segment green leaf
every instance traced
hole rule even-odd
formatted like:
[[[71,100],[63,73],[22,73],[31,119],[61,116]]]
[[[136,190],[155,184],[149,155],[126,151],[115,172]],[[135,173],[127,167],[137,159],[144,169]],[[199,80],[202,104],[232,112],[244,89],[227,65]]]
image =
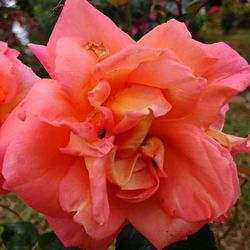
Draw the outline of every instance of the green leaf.
[[[164,250],[217,250],[215,239],[212,231],[210,230],[209,225],[205,225],[201,230],[194,234],[188,237],[188,239],[184,241],[180,241],[164,248]],[[134,228],[130,225],[127,225],[118,236],[116,242],[116,250],[156,250],[156,248],[141,234]]]
[[[155,250],[155,249],[145,237],[141,234],[134,228],[130,225],[126,225],[124,229],[122,231],[118,236],[116,240],[116,250]]]
[[[71,247],[67,248],[63,246],[63,245],[57,237],[54,232],[49,232],[42,235],[41,236],[39,240],[39,249],[42,250],[80,250],[79,248],[75,247]]]
[[[34,225],[28,222],[18,222],[16,223],[3,225],[4,229],[4,230],[1,236],[3,242],[5,246],[8,250],[30,250],[34,246],[38,239],[38,233]]]
[[[107,0],[108,3],[112,5],[117,7],[118,6],[123,5],[128,3],[128,0]]]
[[[163,249],[166,250],[211,250],[215,250],[219,249],[217,248],[215,239],[214,235],[209,226],[210,225],[206,225],[202,228],[196,233],[188,237],[189,238],[185,241],[180,241],[172,245],[165,248]]]

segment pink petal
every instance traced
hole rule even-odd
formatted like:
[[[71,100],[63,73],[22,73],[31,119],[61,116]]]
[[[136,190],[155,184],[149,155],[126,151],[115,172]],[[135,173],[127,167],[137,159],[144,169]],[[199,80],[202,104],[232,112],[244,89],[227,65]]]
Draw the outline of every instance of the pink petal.
[[[29,44],[28,46],[29,48],[38,59],[44,67],[48,73],[52,76],[54,75],[52,74],[54,73],[50,72],[50,70],[47,60],[47,47],[43,45]]]
[[[97,217],[96,210],[97,202],[99,202],[100,208],[99,213],[102,213],[105,206],[100,198],[105,190],[101,191],[99,187],[100,179],[97,175],[95,180],[91,176],[89,180],[89,175],[88,171],[83,163],[80,157],[71,167],[68,172],[62,180],[60,187],[60,202],[64,210],[68,212],[77,212],[74,216],[75,223],[82,224],[89,236],[99,240],[109,237],[118,231],[124,223],[125,217],[125,212],[123,206],[118,204],[114,199],[109,199],[108,206],[110,206],[111,212],[107,216],[104,221],[96,221],[101,218]],[[93,191],[93,180],[96,181],[95,187],[97,189]]]
[[[49,51],[48,60],[50,65],[53,71],[55,64],[54,60],[56,56],[55,48],[58,40],[64,37],[79,38],[87,45],[89,43],[102,43],[108,51],[109,55],[111,55],[127,46],[129,44],[134,43],[134,41],[125,33],[118,28],[111,20],[89,4],[86,0],[66,0],[62,13],[54,29],[49,41],[48,46],[48,53]]]
[[[241,91],[247,88],[250,84],[250,67],[244,58],[243,58],[235,51],[226,44],[221,42],[209,45],[202,44],[202,47],[211,54],[217,57],[218,61],[212,66],[207,68],[210,69],[205,73],[204,77],[208,78],[209,83],[213,85],[222,85],[230,87],[236,89],[237,91]]]
[[[158,249],[162,249],[166,246],[179,240],[184,240],[188,235],[192,234],[200,229],[206,222],[188,222],[183,220],[179,218],[169,216],[160,206],[154,199],[149,199],[145,201],[133,205],[132,204],[128,213],[128,219],[131,224],[141,233]]]
[[[147,116],[139,122],[136,126],[125,132],[116,136],[115,144],[116,144],[118,152],[118,154],[121,158],[128,157],[129,157],[134,154],[139,147],[142,143],[147,135],[148,132],[151,126],[151,124],[153,120],[153,116],[150,114]]]
[[[110,214],[110,210],[107,192],[106,174],[105,172],[107,157],[105,156],[101,158],[99,158],[85,157],[85,163],[88,170],[90,186],[91,197],[92,203],[92,212],[93,218],[97,223],[101,224],[105,224]]]
[[[99,223],[93,218],[92,209],[90,205],[84,208],[75,215],[74,216],[74,220],[75,222],[83,225],[86,231],[89,236],[96,240],[102,240],[113,235],[115,235],[121,230],[125,223],[126,204],[122,202],[115,198],[114,199],[114,194],[111,194],[109,198],[110,210],[110,214],[106,221],[103,223]]]
[[[178,59],[174,53],[172,53],[168,50],[162,50],[162,53],[158,60],[142,62],[130,75],[128,79],[129,82],[137,84],[141,84],[162,89],[163,94],[172,106],[171,111],[167,115],[168,117],[175,118],[179,116],[183,116],[188,114],[192,109],[197,102],[204,88],[207,84],[206,79],[199,77],[195,77],[192,72],[190,68],[183,65]]]
[[[98,63],[94,72],[95,77],[99,80],[104,79],[108,80],[112,88],[112,92],[116,92],[124,88],[128,77],[131,72],[138,67],[140,63],[148,61],[153,61],[159,59],[162,53],[162,50],[149,48],[145,48],[137,45],[130,45],[119,52],[104,60]]]
[[[199,127],[203,127],[206,129],[216,122],[220,114],[222,108],[228,103],[231,98],[235,96],[238,92],[237,90],[233,88],[220,85],[215,85],[211,86],[208,86],[202,93],[200,99],[196,104],[196,105],[193,109],[187,116],[183,118],[183,122],[186,123],[186,122],[194,124]]]
[[[120,190],[116,193],[117,197],[129,202],[141,202],[147,199],[153,195],[157,190],[160,182],[155,170],[152,165],[150,161],[145,161],[140,157],[139,156],[136,160],[135,164],[133,166],[133,171],[128,181],[122,185],[121,184]]]
[[[129,180],[131,177],[133,171],[137,162],[139,155],[137,154],[129,158],[121,159],[115,159],[116,155],[116,148],[114,148],[110,153],[108,159],[107,158],[106,171],[107,179],[112,183],[113,183],[119,186],[125,185]]]
[[[143,46],[157,48],[168,48],[175,52],[178,57],[183,63],[191,68],[195,76],[200,76],[206,72],[208,66],[212,65],[218,60],[214,56],[210,54],[204,49],[200,45],[200,44],[193,40],[191,36],[184,23],[179,22],[174,19],[172,19],[166,23],[160,25],[155,28],[147,34],[142,37],[138,42],[138,44]]]
[[[219,114],[215,122],[211,125],[214,129],[221,130],[223,129],[225,120],[226,113],[229,109],[229,105],[227,104],[225,104],[221,109]]]
[[[95,82],[91,81],[92,74],[91,74],[95,64],[95,62],[93,58],[81,44],[81,41],[71,38],[67,37],[65,38],[61,38],[56,44],[56,49],[55,68],[54,75],[55,73],[55,78],[63,89],[70,95],[72,100],[78,105],[86,109],[89,105],[87,97],[87,93],[95,86]]]
[[[96,141],[89,142],[83,138],[73,133],[70,134],[70,139],[69,144],[65,147],[61,149],[61,151],[68,154],[80,156],[97,157],[102,157],[109,153],[114,146],[113,141],[114,143],[114,137],[112,136],[107,138],[99,139],[97,137],[97,133],[93,135],[96,137]]]
[[[43,213],[54,216],[65,216],[59,203],[59,185],[68,168],[72,163],[72,157],[60,153],[59,148],[66,144],[68,137],[68,130],[61,128],[56,128],[41,122],[32,117],[26,117],[25,121],[19,120],[16,116],[18,109],[10,115],[10,116],[4,125],[1,129],[0,149],[1,157],[3,161],[3,175],[5,179],[5,188],[17,194],[31,207]]]
[[[77,122],[82,118],[82,114],[80,108],[74,105],[73,104],[68,96],[59,86],[56,81],[51,80],[47,79],[42,79],[32,88],[27,97],[24,101],[22,105],[24,110],[28,110],[26,112],[32,114],[36,116],[41,120],[56,125],[60,124],[61,121]]]
[[[226,214],[231,207],[236,201],[240,193],[239,188],[239,184],[236,167],[229,151],[221,146],[214,140],[208,136],[201,130],[191,125],[179,124],[167,124],[163,122],[154,128],[154,133],[160,133],[165,134],[165,140],[168,142],[165,145],[166,152],[165,161],[168,178],[161,180],[161,184],[158,193],[158,197],[168,214],[172,216],[176,216],[188,221],[210,220],[214,220],[219,217]]]
[[[88,174],[87,170],[83,161],[81,158],[76,158],[76,159],[75,163],[71,166],[66,174],[62,179],[60,185],[59,191],[60,193],[59,197],[60,199],[60,203],[64,211],[69,212],[78,212],[82,209],[83,209],[91,202],[90,197],[90,190]]]
[[[227,137],[229,140],[231,144],[232,148],[232,153],[241,152],[250,152],[250,135],[247,136],[249,137],[244,138],[228,135],[227,136]]]
[[[65,218],[47,217],[47,219],[50,225],[53,229],[58,237],[63,243],[65,247],[80,247],[84,249],[93,250],[106,250],[112,243],[116,235],[116,234],[111,235],[108,237],[104,239],[100,240],[96,240],[89,236],[84,229],[83,226],[78,224],[74,222],[72,218]]]

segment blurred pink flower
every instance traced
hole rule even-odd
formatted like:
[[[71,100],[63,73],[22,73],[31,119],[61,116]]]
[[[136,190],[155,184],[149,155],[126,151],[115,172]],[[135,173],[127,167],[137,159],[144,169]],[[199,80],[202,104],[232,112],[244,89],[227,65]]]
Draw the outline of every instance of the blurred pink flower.
[[[16,106],[25,96],[33,84],[33,82],[39,78],[31,71],[32,70],[20,62],[17,58],[18,54],[20,54],[16,50],[8,48],[7,43],[0,41],[0,128],[5,120],[9,114]],[[4,181],[0,173],[0,182]],[[0,192],[4,192],[3,191],[0,187]]]
[[[5,180],[4,188],[17,193],[27,204],[46,215],[50,224],[58,236],[66,246],[77,246],[88,249],[106,250],[126,223],[130,223],[146,237],[156,248],[160,249],[197,231],[206,223],[225,219],[240,193],[236,166],[230,153],[240,150],[249,151],[248,139],[230,137],[220,131],[224,121],[225,106],[231,98],[248,86],[250,81],[250,67],[239,55],[224,43],[206,45],[193,40],[185,25],[173,19],[155,28],[136,43],[129,36],[118,29],[112,21],[95,9],[85,0],[68,0],[56,25],[47,45],[29,45],[32,50],[40,60],[49,73],[53,80],[43,79],[34,86],[27,97],[6,121],[0,132],[0,159]]]

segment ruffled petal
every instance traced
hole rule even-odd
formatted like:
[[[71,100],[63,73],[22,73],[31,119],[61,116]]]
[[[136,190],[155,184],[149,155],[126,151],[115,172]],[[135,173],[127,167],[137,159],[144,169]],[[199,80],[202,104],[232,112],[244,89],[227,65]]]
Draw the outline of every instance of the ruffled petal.
[[[104,239],[100,240],[96,240],[89,236],[84,229],[82,225],[80,225],[75,222],[74,222],[72,218],[65,218],[47,217],[47,219],[50,225],[53,229],[58,237],[63,243],[65,247],[80,247],[84,249],[93,250],[107,250],[107,249],[112,243],[115,238],[116,234],[111,235],[108,237]]]
[[[224,148],[198,128],[190,125],[180,124],[167,124],[162,121],[162,124],[158,123],[154,130],[155,133],[163,133],[160,135],[165,136],[165,147],[166,151],[165,162],[168,175],[168,178],[162,179],[157,195],[167,213],[172,216],[176,216],[188,221],[210,220],[212,221],[221,216],[225,215],[238,198],[240,193],[236,166],[228,149]]]
[[[218,130],[211,128],[209,128],[206,133],[216,140],[222,145],[228,148],[231,152],[231,153],[246,152],[250,152],[250,136],[249,134],[246,138],[234,136],[232,135],[226,134]]]
[[[179,240],[186,240],[187,236],[194,233],[200,229],[206,222],[188,222],[183,220],[179,218],[169,216],[160,206],[157,201],[152,198],[140,203],[135,204],[131,206],[128,212],[128,219],[131,224],[141,233],[158,249],[162,249],[168,245],[175,242]]]
[[[250,67],[244,58],[242,58],[239,54],[226,44],[222,42],[218,42],[220,43],[215,43],[210,45],[202,44],[200,45],[211,54],[217,57],[218,61],[210,67],[208,67],[208,71],[203,76],[208,79],[209,84],[214,85],[223,85],[232,88],[236,89],[238,91],[242,91],[247,88],[250,84]]]
[[[212,86],[208,86],[202,93],[199,100],[196,104],[195,106],[189,114],[185,117],[182,120],[183,123],[191,123],[199,127],[202,127],[206,129],[210,127],[217,120],[221,113],[222,108],[228,103],[231,98],[235,96],[238,92],[236,89],[229,87],[221,85],[214,85]]]
[[[86,169],[85,165],[82,159],[77,157],[75,163],[71,165],[67,173],[62,179],[59,190],[60,194],[59,196],[60,200],[60,203],[64,211],[69,212],[77,212],[84,208],[91,202],[90,195],[90,191],[88,173]]]
[[[207,67],[214,64],[218,60],[213,55],[209,54],[206,50],[201,47],[199,43],[193,40],[185,24],[178,21],[174,19],[172,19],[166,23],[162,24],[158,26],[148,33],[141,38],[138,42],[138,44],[143,46],[157,48],[168,48],[175,52],[178,57],[183,63],[191,68],[195,76],[200,76],[207,71]]]
[[[86,45],[89,43],[103,44],[107,51],[108,51],[108,55],[111,55],[127,46],[127,45],[135,42],[127,34],[122,31],[107,17],[96,9],[85,0],[67,0],[65,4],[59,19],[53,31],[49,40],[48,47],[48,60],[50,67],[54,71],[56,54],[55,48],[58,40],[64,37],[80,38]]]
[[[105,173],[106,166],[107,156],[103,156],[105,157],[98,158],[86,157],[84,158],[85,162],[88,172],[89,175],[90,189],[92,204],[92,212],[93,218],[97,223],[101,224],[105,224],[106,220],[107,221],[110,214],[110,210],[107,191],[106,172]]]
[[[3,163],[3,168],[2,172],[5,179],[5,188],[17,194],[31,207],[45,214],[53,216],[65,216],[59,203],[59,184],[72,163],[72,157],[62,154],[58,149],[68,142],[68,130],[61,128],[55,128],[32,117],[27,117],[25,121],[17,120],[16,115],[17,111],[10,116],[6,122],[6,127],[1,128],[0,151],[2,155]],[[7,131],[11,131],[11,136],[9,136],[10,132]]]
[[[180,116],[184,116],[191,112],[193,108],[197,102],[204,88],[207,84],[206,78],[195,77],[189,67],[183,65],[178,59],[174,53],[172,53],[168,50],[163,50],[161,55],[158,60],[142,62],[129,76],[128,81],[134,84],[141,84],[162,89],[164,95],[171,105],[172,107],[171,111],[166,115],[170,118],[175,118]]]
[[[117,91],[122,89],[125,87],[129,74],[135,69],[143,62],[158,60],[163,52],[161,49],[146,48],[141,46],[135,45],[130,45],[125,48],[111,57],[105,59],[97,64],[94,73],[95,77],[99,80],[101,79],[105,79],[109,81],[112,87],[112,92],[116,93]]]
[[[22,113],[30,113],[36,116],[41,120],[52,124],[57,126],[64,121],[73,122],[77,122],[82,119],[83,114],[80,111],[79,107],[74,106],[69,97],[59,86],[56,81],[51,80],[47,79],[42,79],[32,88],[27,97],[22,104]]]
[[[133,127],[141,120],[151,113],[156,117],[162,116],[166,114],[171,108],[171,106],[164,97],[161,90],[155,88],[144,86],[137,85],[133,85],[132,87],[126,88],[122,91],[118,93],[107,103],[107,107],[111,109],[118,122],[116,129],[116,133],[120,133]]]
[[[136,151],[142,143],[147,135],[148,132],[151,126],[152,120],[153,122],[153,118],[152,114],[150,114],[147,116],[139,122],[136,126],[125,132],[117,136],[116,137],[115,143],[117,147],[118,152],[117,152],[120,157],[123,158],[132,156]]]
[[[116,234],[121,230],[125,223],[126,205],[126,204],[120,201],[112,195],[109,196],[110,211],[110,215],[104,223],[98,223],[93,217],[91,204],[80,211],[75,215],[74,216],[74,221],[79,224],[83,225],[88,235],[92,238],[97,240],[101,240],[111,236],[112,235]]]

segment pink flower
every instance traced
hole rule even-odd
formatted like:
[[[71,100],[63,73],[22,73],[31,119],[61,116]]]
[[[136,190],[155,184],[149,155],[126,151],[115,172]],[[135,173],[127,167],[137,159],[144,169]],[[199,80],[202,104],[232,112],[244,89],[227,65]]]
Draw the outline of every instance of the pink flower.
[[[31,71],[32,70],[20,62],[17,58],[18,54],[20,54],[16,50],[8,48],[7,43],[0,41],[0,128],[5,120],[9,114],[16,106],[25,96],[33,84],[33,82],[39,78]],[[0,172],[0,184],[4,181],[1,173]],[[0,193],[5,192],[0,186]],[[11,131],[8,132],[11,133]]]
[[[46,68],[53,80],[45,79],[34,85],[27,97],[13,112],[0,130],[0,160],[5,181],[3,187],[16,193],[30,206],[46,215],[50,224],[65,245],[100,250],[108,247],[126,223],[130,223],[154,244],[156,248],[160,249],[197,231],[206,223],[224,219],[239,196],[240,191],[236,168],[231,153],[240,150],[249,151],[249,140],[227,136],[220,131],[224,120],[225,106],[231,98],[248,86],[250,81],[250,68],[245,60],[224,43],[206,45],[193,40],[185,25],[175,20],[170,21],[157,27],[142,38],[137,43],[119,29],[105,16],[96,10],[85,0],[68,0],[56,25],[47,46],[37,45],[30,45],[30,47]]]
[[[33,85],[33,83],[38,77],[26,66],[20,62],[16,57],[20,54],[16,50],[8,48],[8,44],[0,41],[0,126],[15,106],[20,102],[27,92],[29,88]]]

